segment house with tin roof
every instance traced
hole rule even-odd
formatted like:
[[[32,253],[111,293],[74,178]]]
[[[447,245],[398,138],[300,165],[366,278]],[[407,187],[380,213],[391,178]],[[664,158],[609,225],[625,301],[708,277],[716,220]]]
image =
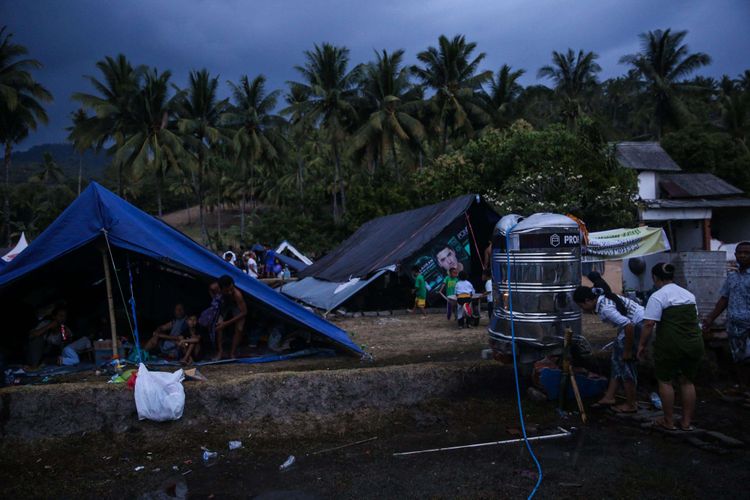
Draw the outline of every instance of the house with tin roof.
[[[640,221],[651,226],[665,227],[673,251],[711,250],[711,238],[729,242],[750,239],[750,200],[743,191],[713,174],[684,172],[657,142],[622,142],[614,145],[616,158],[621,166],[635,170],[638,174],[638,201]]]

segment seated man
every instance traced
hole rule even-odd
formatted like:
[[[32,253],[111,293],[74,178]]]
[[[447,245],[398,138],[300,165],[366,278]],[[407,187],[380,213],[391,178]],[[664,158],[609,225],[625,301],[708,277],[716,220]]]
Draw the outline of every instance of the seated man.
[[[170,321],[158,327],[153,333],[152,337],[148,340],[144,346],[144,350],[148,351],[152,351],[159,347],[160,353],[164,356],[171,359],[177,359],[180,353],[179,348],[179,344],[184,340],[184,336],[187,331],[187,325],[184,307],[181,303],[177,303],[174,309],[174,318]]]
[[[236,358],[237,350],[244,334],[245,319],[247,315],[247,306],[241,292],[235,287],[233,279],[227,275],[223,275],[218,280],[222,295],[221,314],[221,318],[215,327],[217,344],[217,353],[214,359],[218,360],[222,358],[223,354],[223,334],[225,330],[233,330],[233,334],[230,355],[231,360]]]
[[[53,347],[58,347],[62,348],[62,354],[58,359],[58,364],[68,366],[77,365],[80,361],[78,353],[91,349],[92,345],[89,337],[84,337],[74,340],[72,332],[65,324],[67,317],[67,311],[64,306],[56,306],[48,317],[42,319],[36,327],[29,333],[28,356],[28,363],[33,369],[39,366],[45,354]]]
[[[179,362],[185,365],[191,365],[194,361],[194,357],[196,357],[200,354],[201,348],[201,337],[197,330],[198,320],[197,316],[194,314],[187,315],[187,330],[184,338],[179,345],[180,353],[183,355]]]

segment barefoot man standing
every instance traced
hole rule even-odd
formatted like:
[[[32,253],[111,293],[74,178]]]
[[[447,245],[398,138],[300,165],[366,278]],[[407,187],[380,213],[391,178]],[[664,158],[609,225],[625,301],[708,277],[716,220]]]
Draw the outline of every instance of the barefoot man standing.
[[[242,339],[244,332],[245,319],[247,315],[247,306],[242,294],[235,286],[233,279],[227,275],[223,275],[218,280],[221,291],[223,297],[221,309],[221,317],[215,328],[216,332],[217,350],[216,360],[223,358],[223,334],[225,330],[233,330],[233,334],[230,354],[228,358],[232,359],[236,358],[236,351]]]

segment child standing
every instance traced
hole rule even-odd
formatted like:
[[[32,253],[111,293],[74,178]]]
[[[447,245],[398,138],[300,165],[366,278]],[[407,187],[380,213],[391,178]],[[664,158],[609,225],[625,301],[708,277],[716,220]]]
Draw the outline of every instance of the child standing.
[[[468,275],[466,271],[461,271],[458,276],[458,281],[455,289],[457,300],[457,313],[456,315],[459,328],[470,327],[469,321],[466,321],[467,317],[471,318],[471,301],[475,290],[472,284],[468,279]]]
[[[491,321],[492,316],[493,306],[492,279],[492,277],[490,269],[485,269],[483,272],[483,280],[485,280],[485,295],[487,299],[488,311],[488,317]]]
[[[412,275],[414,279],[414,285],[413,292],[415,295],[415,308],[409,312],[415,312],[418,308],[423,316],[427,314],[425,310],[427,293],[425,280],[424,276],[420,272],[420,268],[416,265],[412,267]]]
[[[446,300],[446,305],[447,319],[451,321],[452,314],[456,307],[456,301],[448,297],[455,296],[455,288],[458,281],[458,272],[456,267],[450,268],[449,273],[444,282],[441,291],[443,293]]]

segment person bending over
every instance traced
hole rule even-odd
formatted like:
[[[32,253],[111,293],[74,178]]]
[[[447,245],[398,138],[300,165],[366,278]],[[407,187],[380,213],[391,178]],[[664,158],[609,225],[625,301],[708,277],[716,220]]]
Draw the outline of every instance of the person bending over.
[[[573,294],[573,298],[577,305],[584,311],[597,314],[602,322],[609,324],[617,328],[618,332],[614,342],[611,358],[611,375],[608,388],[604,396],[597,403],[602,406],[611,406],[613,411],[621,413],[637,413],[637,396],[636,392],[637,378],[637,366],[636,355],[642,327],[644,308],[634,301],[613,293],[606,282],[599,275],[597,279],[591,279],[596,287],[579,286]],[[620,383],[622,383],[626,397],[626,403],[615,407],[615,394]]]

